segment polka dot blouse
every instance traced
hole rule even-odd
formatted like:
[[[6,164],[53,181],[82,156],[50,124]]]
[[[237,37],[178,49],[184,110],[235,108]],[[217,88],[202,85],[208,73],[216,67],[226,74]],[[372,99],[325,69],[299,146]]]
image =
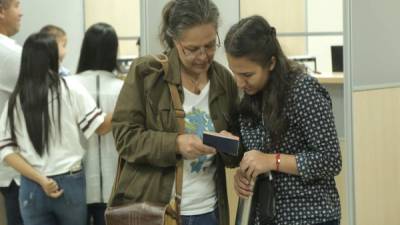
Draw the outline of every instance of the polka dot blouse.
[[[240,117],[240,125],[241,139],[246,150],[255,149],[270,153],[278,153],[295,155],[298,169],[299,176],[273,172],[276,201],[276,212],[275,225],[310,225],[340,219],[341,214],[339,197],[334,178],[341,171],[341,158],[338,140],[332,111],[331,100],[327,91],[313,77],[306,75],[297,77],[290,92],[287,104],[284,110],[285,114],[288,119],[288,129],[284,135],[281,143],[272,149],[266,149],[262,146],[271,146],[271,136],[267,126],[263,126],[261,117],[258,124],[251,123]]]

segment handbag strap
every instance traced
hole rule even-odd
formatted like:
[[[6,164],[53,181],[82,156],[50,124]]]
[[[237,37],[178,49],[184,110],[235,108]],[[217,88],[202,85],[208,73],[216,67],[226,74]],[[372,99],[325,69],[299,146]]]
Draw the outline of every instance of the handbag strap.
[[[185,114],[177,87],[174,84],[168,83],[168,85],[172,99],[173,104],[178,124],[178,130],[179,134],[185,133],[185,121],[184,123]],[[179,159],[176,165],[175,186],[175,194],[174,198],[175,202],[175,206],[176,220],[178,225],[181,224],[180,215],[180,208],[182,192],[183,174],[183,159]],[[125,161],[119,156],[118,162],[117,173],[113,188],[113,193],[115,193],[117,184],[118,184],[122,171]],[[163,68],[164,74],[168,74],[168,57],[162,54],[161,57],[153,56],[155,59],[161,63]]]
[[[178,125],[178,130],[179,134],[185,133],[185,122],[184,120],[185,116],[185,112],[183,108],[179,93],[176,85],[168,82],[168,85],[170,92],[177,121]],[[176,166],[175,187],[175,211],[177,215],[177,221],[180,225],[180,208],[182,192],[183,176],[183,159],[179,159]],[[168,74],[169,69],[168,64],[168,58],[166,55],[164,55],[153,57],[162,64],[164,75]]]

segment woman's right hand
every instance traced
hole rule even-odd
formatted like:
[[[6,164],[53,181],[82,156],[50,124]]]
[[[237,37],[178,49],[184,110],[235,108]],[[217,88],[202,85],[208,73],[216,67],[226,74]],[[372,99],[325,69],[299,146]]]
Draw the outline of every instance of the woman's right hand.
[[[195,159],[202,155],[214,154],[216,153],[216,149],[212,147],[203,144],[202,140],[197,136],[192,134],[182,134],[177,136],[177,148],[179,153],[186,159]]]
[[[46,194],[48,196],[52,198],[57,198],[61,196],[63,194],[63,190],[61,189],[59,189],[59,187],[56,181],[50,178],[46,177],[41,181],[41,183],[40,184],[43,190]]]
[[[237,195],[241,198],[247,198],[253,194],[253,190],[254,182],[250,180],[248,180],[245,173],[244,173],[239,169],[237,169],[234,178],[234,188]]]

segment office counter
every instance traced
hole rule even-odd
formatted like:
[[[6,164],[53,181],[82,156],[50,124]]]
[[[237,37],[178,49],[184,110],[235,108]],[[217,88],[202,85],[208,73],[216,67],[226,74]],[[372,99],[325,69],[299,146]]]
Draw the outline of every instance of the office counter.
[[[321,84],[343,84],[344,78],[343,73],[341,72],[336,72],[334,73],[330,73],[314,74],[310,74],[315,77],[316,77]]]

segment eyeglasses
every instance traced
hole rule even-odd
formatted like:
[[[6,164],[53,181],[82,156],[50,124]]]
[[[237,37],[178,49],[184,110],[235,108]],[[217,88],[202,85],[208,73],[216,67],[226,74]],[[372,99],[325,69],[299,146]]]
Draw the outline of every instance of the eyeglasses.
[[[215,53],[216,49],[220,47],[221,45],[220,39],[218,33],[217,34],[217,39],[210,43],[204,46],[198,47],[185,47],[180,43],[182,42],[178,42],[180,45],[182,49],[183,54],[188,57],[193,58],[194,58],[200,55],[204,52],[207,56],[209,56]]]

